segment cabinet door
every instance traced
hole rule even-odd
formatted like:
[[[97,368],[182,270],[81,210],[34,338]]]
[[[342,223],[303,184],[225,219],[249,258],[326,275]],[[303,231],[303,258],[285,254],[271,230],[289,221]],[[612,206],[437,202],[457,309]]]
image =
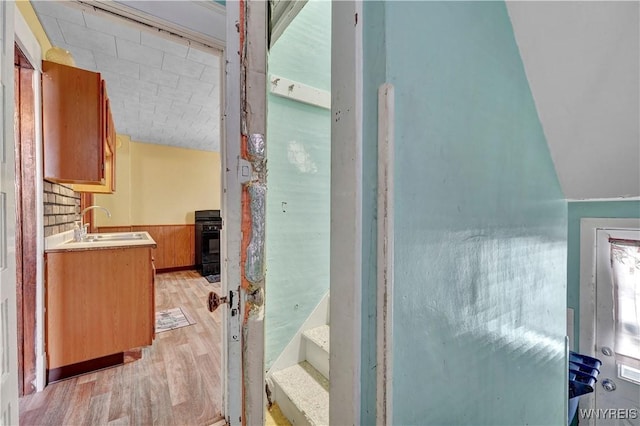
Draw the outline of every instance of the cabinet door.
[[[104,142],[103,141],[104,155],[104,178],[102,183],[98,185],[94,184],[73,184],[72,187],[75,192],[101,193],[111,193],[115,192],[115,185],[116,145],[116,132],[110,108],[110,102],[107,96],[106,87],[103,80],[103,97],[104,101],[103,106],[103,119],[105,126],[103,134]]]
[[[132,248],[116,248],[100,250],[79,250],[47,253],[46,280],[46,336],[48,368],[54,369],[152,344],[154,319],[153,286],[153,273],[151,259],[151,249],[147,247]]]
[[[107,183],[111,192],[115,192],[115,177],[116,155],[116,138],[117,138],[115,126],[113,121],[112,114],[110,107],[110,103],[107,98],[106,105],[106,123],[107,137],[108,145],[110,149],[111,155],[108,162],[109,164],[108,170],[105,170]]]
[[[42,90],[44,166],[45,179],[62,183],[76,183],[99,184],[104,182],[104,140],[105,136],[103,86],[100,74],[43,60]]]

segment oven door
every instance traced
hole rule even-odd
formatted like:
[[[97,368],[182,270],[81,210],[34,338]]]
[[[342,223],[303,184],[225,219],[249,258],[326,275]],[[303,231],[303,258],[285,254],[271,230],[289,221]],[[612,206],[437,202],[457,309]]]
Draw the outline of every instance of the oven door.
[[[212,225],[207,223],[201,223],[195,222],[195,262],[198,267],[210,260],[206,260],[217,254],[219,258],[220,250],[220,227],[216,225]]]
[[[206,230],[206,229],[202,231],[201,240],[201,247],[202,265],[213,263],[220,264],[220,230]]]

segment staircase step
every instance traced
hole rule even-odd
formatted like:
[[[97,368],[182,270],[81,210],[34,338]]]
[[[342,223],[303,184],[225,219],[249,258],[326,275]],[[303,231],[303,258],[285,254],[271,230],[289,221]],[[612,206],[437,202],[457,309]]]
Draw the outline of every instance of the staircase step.
[[[329,325],[324,325],[304,331],[303,336],[305,340],[306,350],[306,359],[310,364],[324,375],[328,380],[329,376],[329,365],[330,343],[329,334],[330,336],[330,329]]]
[[[318,327],[317,327],[304,331],[303,335],[308,339],[324,350],[328,353],[330,352],[330,338],[329,340],[330,332],[330,325],[323,325]]]
[[[294,426],[316,426],[329,424],[329,381],[308,362],[304,361],[298,364],[280,371],[273,373],[272,378],[274,385],[274,398],[283,413]]]

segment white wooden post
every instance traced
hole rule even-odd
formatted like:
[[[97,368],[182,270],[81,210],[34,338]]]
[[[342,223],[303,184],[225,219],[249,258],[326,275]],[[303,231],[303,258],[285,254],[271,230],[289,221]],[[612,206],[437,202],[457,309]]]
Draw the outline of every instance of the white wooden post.
[[[332,120],[331,143],[331,174],[330,315],[332,326],[330,330],[331,351],[330,356],[330,425],[360,425],[361,411],[361,388],[362,270],[362,115],[362,2],[346,1],[332,2],[332,89],[331,114]]]
[[[376,421],[377,425],[392,425],[392,396],[393,340],[394,242],[394,94],[394,87],[390,84],[386,83],[380,86],[378,94],[378,190],[377,223],[378,227],[377,244],[377,365],[376,370],[377,378]]]

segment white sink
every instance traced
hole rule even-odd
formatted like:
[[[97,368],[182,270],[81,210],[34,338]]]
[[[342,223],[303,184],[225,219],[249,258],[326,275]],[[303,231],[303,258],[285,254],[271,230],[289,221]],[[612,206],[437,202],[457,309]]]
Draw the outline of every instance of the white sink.
[[[155,248],[158,246],[149,233],[145,231],[127,232],[97,233],[88,234],[80,241],[73,241],[73,230],[45,238],[45,252],[64,251],[85,250],[115,248],[149,247]]]
[[[89,234],[80,241],[70,240],[66,244],[75,245],[88,243],[103,242],[118,242],[137,241],[148,240],[147,234],[138,232],[123,232],[119,233],[99,233]]]
[[[123,232],[125,233],[115,233],[93,234],[89,234],[82,240],[85,242],[112,241],[121,241],[140,240],[147,239],[146,235],[141,233]]]

